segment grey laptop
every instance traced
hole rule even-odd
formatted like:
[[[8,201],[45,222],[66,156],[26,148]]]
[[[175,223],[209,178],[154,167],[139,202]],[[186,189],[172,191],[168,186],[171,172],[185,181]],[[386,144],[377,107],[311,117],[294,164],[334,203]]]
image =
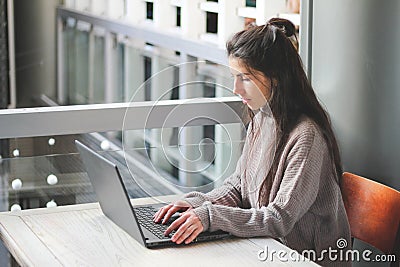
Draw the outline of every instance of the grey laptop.
[[[75,140],[76,145],[89,177],[103,212],[106,216],[140,243],[147,247],[157,247],[177,245],[171,241],[171,236],[164,236],[164,232],[168,226],[176,217],[170,219],[170,223],[165,225],[154,223],[152,219],[155,212],[164,205],[164,203],[138,206],[132,206],[128,195],[117,166],[80,142]],[[219,239],[231,236],[227,233],[222,231],[217,231],[213,232],[204,232],[199,235],[194,242]]]

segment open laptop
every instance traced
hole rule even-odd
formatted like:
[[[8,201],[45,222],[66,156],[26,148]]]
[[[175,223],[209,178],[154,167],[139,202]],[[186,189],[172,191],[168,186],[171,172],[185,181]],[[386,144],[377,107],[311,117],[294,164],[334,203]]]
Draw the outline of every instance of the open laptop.
[[[116,165],[86,146],[79,141],[75,140],[76,145],[89,177],[103,212],[106,216],[140,243],[148,248],[176,245],[171,239],[173,233],[166,237],[164,233],[168,226],[177,216],[172,217],[167,225],[160,224],[153,223],[153,216],[156,211],[165,204],[161,203],[155,204],[136,206],[132,206],[128,195],[119,171]],[[193,242],[205,241],[219,239],[228,237],[230,234],[223,231],[217,231],[213,232],[202,232]]]

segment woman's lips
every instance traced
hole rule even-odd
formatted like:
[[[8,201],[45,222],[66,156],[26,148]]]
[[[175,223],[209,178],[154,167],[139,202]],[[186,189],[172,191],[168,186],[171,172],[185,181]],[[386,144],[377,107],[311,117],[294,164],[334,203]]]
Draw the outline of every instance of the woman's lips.
[[[242,101],[245,105],[246,104],[252,99],[249,99],[243,98]]]

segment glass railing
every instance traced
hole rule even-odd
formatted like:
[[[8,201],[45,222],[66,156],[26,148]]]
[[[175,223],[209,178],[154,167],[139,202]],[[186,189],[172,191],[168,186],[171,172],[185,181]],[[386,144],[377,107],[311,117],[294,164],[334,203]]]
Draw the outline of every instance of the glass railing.
[[[121,143],[98,139],[95,134],[75,135],[54,137],[26,138],[19,141],[18,156],[15,152],[17,148],[12,149],[14,156],[1,158],[0,169],[1,181],[2,185],[0,193],[0,211],[27,209],[96,202],[96,197],[79,154],[74,146],[74,140],[79,140],[89,146],[99,154],[117,165],[130,197],[134,198],[182,193],[194,190],[206,192],[218,185],[233,172],[243,143],[241,140],[233,140],[223,143],[216,143],[209,140],[204,140],[197,144],[158,146],[150,146],[147,142],[141,147],[124,149]],[[191,182],[190,187],[184,184],[182,178]]]

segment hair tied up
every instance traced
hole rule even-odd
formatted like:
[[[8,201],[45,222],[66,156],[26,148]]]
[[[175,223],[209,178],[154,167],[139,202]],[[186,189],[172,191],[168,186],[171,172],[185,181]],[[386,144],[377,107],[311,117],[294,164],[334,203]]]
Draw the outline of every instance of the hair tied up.
[[[267,23],[267,25],[269,25],[273,26],[277,28],[288,37],[290,37],[294,35],[295,33],[295,28],[294,24],[290,21],[286,19],[278,18],[271,18]]]

